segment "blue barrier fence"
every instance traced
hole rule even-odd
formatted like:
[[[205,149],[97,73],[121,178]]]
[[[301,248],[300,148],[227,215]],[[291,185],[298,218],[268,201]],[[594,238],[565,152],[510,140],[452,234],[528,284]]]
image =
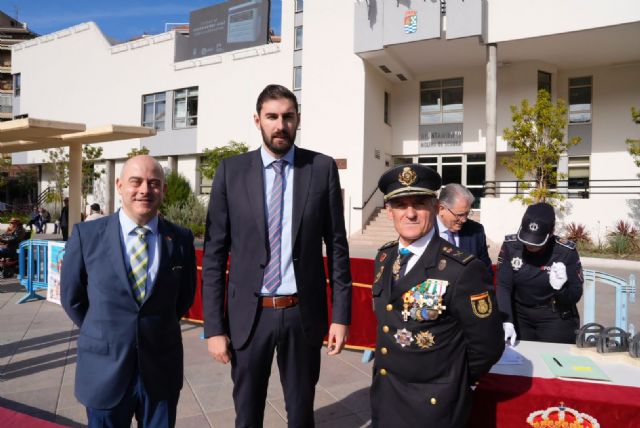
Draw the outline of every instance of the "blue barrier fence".
[[[28,240],[22,242],[19,247],[19,273],[17,277],[21,285],[25,286],[27,293],[16,303],[20,304],[32,300],[39,300],[46,298],[36,293],[36,290],[48,288],[48,277],[47,273],[48,265],[48,241],[42,240]]]
[[[584,270],[583,303],[583,325],[589,323],[595,322],[595,315],[596,299],[595,292],[597,283],[614,287],[615,291],[615,326],[635,335],[635,326],[632,324],[628,324],[628,304],[636,302],[636,278],[634,274],[631,274],[628,281],[613,275],[607,273],[591,270]]]

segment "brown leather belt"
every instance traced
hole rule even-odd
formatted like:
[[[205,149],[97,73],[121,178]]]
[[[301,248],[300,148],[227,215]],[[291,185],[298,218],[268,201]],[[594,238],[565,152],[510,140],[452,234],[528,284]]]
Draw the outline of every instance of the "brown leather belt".
[[[288,295],[286,296],[261,296],[259,302],[262,307],[265,308],[281,309],[288,308],[294,306],[298,304],[298,299],[297,295]]]

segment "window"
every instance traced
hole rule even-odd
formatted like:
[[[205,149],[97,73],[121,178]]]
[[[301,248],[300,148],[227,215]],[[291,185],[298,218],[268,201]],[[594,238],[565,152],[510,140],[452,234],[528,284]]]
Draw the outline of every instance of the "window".
[[[569,123],[586,123],[591,122],[592,106],[592,77],[581,77],[579,78],[573,78],[569,79]]]
[[[390,97],[388,93],[385,90],[384,97],[384,123],[390,125],[389,110]]]
[[[446,123],[459,123],[463,122],[463,79],[461,78],[420,82],[420,124],[424,125]]]
[[[21,74],[19,73],[14,75],[14,86],[13,84],[14,92],[14,96],[18,97],[19,95],[20,97],[21,89]]]
[[[297,90],[301,89],[302,71],[302,67],[300,66],[296,66],[298,67],[294,67],[293,86],[293,90]]]
[[[163,131],[165,128],[165,112],[166,94],[162,92],[151,94],[143,95],[142,100],[143,104],[142,119],[142,125],[144,126],[153,128],[159,131]]]
[[[538,71],[538,86],[537,84],[538,91],[542,90],[542,89],[546,90],[550,95],[551,93],[551,73],[546,72],[542,71]]]
[[[568,162],[568,198],[589,198],[589,186],[590,164],[590,160],[589,156],[578,156],[574,157],[569,157]]]
[[[303,46],[303,26],[296,26],[295,29],[295,33],[294,50],[301,50]]]
[[[199,188],[200,194],[209,194],[211,193],[212,183],[213,183],[213,179],[209,178],[206,177],[198,167],[199,175],[200,173],[200,178],[199,182],[200,184]],[[200,165],[202,165],[205,161],[206,163],[206,157],[201,157],[200,160]]]
[[[303,10],[303,0],[296,0],[295,3],[295,12],[302,12]]]
[[[174,93],[173,129],[193,127],[197,126],[198,93],[198,87],[192,87],[173,91]]]

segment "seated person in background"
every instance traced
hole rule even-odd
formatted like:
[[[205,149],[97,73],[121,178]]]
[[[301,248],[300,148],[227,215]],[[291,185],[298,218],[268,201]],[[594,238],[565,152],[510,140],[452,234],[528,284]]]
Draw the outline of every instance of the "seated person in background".
[[[17,218],[11,218],[6,232],[0,235],[0,257],[8,257],[13,258],[17,257],[17,250],[20,243],[28,237],[21,221]]]
[[[439,199],[437,221],[438,232],[441,238],[460,248],[467,253],[474,255],[485,264],[492,280],[493,276],[492,262],[488,254],[485,231],[481,224],[468,218],[475,198],[471,192],[462,185],[455,183],[449,183],[440,190]]]
[[[91,221],[105,216],[101,213],[101,209],[99,204],[98,203],[95,203],[91,204],[90,209],[91,210],[90,215],[84,220],[86,221]]]
[[[51,216],[49,212],[43,207],[42,206],[39,210],[39,219],[40,217],[39,226],[39,233],[46,233],[46,226],[51,220]]]
[[[30,232],[33,228],[34,225],[36,227],[36,231],[37,233],[41,233],[40,227],[40,223],[41,221],[39,211],[37,207],[38,206],[34,206],[31,215],[30,219],[27,225],[29,226],[29,228]]]
[[[528,207],[523,217],[519,232],[514,235],[507,235],[500,251],[497,267],[497,296],[498,306],[504,320],[505,339],[514,345],[517,337],[522,340],[561,343],[575,343],[577,330],[580,325],[578,312],[576,306],[582,295],[583,277],[580,259],[574,243],[554,235],[555,215],[553,207],[545,203],[538,203]]]

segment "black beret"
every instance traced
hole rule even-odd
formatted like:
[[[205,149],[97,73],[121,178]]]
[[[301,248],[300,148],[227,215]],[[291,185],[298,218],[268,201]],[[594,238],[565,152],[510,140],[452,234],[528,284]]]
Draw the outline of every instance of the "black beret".
[[[416,195],[435,196],[440,188],[442,183],[441,177],[436,171],[429,167],[419,164],[409,164],[395,167],[385,172],[379,180],[378,187],[384,195],[384,201],[386,202],[394,198]]]

